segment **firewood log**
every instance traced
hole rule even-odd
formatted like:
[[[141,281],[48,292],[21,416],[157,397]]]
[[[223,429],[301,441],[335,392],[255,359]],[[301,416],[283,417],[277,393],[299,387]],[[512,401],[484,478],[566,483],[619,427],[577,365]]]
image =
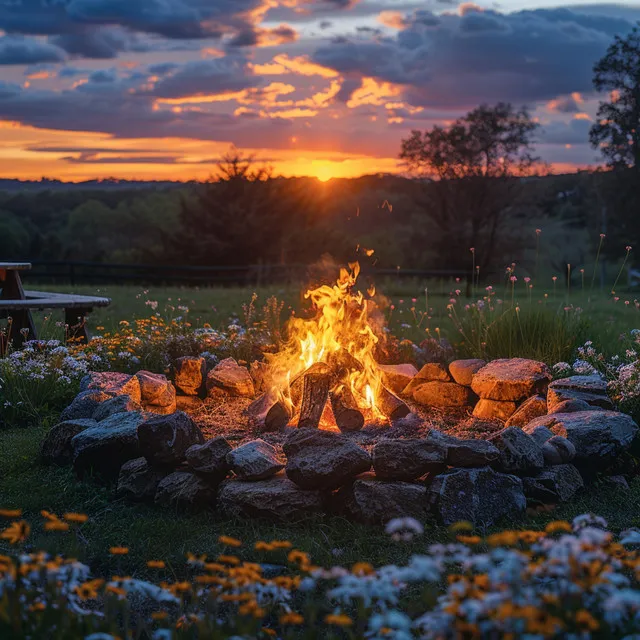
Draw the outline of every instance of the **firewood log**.
[[[364,424],[364,416],[358,408],[356,401],[351,391],[343,385],[334,391],[330,392],[331,405],[335,421],[339,429],[344,432],[360,430]]]
[[[377,398],[377,403],[382,413],[392,421],[402,418],[410,413],[410,409],[403,401],[390,391],[383,386],[381,386],[380,392]]]
[[[300,416],[298,424],[298,428],[318,428],[323,411],[328,398],[329,390],[331,382],[331,375],[328,373],[305,373],[304,380],[302,398],[300,408]]]

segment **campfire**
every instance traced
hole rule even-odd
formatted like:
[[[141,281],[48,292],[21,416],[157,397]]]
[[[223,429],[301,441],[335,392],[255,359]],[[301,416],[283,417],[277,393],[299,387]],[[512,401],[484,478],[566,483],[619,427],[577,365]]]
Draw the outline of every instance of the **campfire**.
[[[268,354],[265,379],[266,392],[252,404],[250,413],[261,422],[266,431],[281,429],[289,424],[293,426],[358,431],[367,422],[380,422],[398,419],[410,413],[407,405],[384,385],[382,372],[374,358],[382,327],[381,315],[373,299],[375,289],[368,289],[367,296],[355,288],[360,269],[359,263],[352,263],[348,269],[342,268],[336,283],[308,290],[304,296],[312,303],[315,313],[312,319],[292,318],[288,323],[288,342],[276,354]]]

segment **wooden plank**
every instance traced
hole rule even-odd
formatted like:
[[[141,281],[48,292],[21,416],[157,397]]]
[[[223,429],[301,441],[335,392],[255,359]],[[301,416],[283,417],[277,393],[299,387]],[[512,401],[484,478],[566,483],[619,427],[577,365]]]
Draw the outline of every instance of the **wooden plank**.
[[[0,270],[28,270],[32,268],[31,263],[18,263],[4,262],[0,262]]]
[[[21,310],[28,309],[56,309],[60,308],[67,309],[83,309],[107,306],[111,302],[105,299],[78,301],[72,301],[63,299],[39,298],[38,299],[22,300],[8,300],[0,299],[0,309],[4,309],[8,310],[13,309]]]
[[[111,299],[102,297],[73,294],[26,290],[25,293],[27,299],[38,300],[42,299],[51,300],[63,300],[70,303],[80,303],[85,305],[98,306],[107,306],[111,303]]]

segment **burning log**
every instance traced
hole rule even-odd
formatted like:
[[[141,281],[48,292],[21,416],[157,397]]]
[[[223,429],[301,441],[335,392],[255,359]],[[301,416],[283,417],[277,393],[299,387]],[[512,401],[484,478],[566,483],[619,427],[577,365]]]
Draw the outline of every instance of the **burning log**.
[[[343,385],[338,389],[329,393],[334,417],[336,423],[339,429],[344,432],[349,431],[357,431],[361,429],[364,424],[364,416],[358,408],[357,403],[350,389]]]
[[[247,409],[247,413],[252,423],[256,425],[261,431],[268,432],[277,431],[285,427],[288,423],[292,416],[285,404],[276,400],[273,394],[269,393],[264,393],[251,403]]]
[[[333,374],[337,380],[342,381],[350,375],[353,371],[362,372],[364,368],[361,362],[345,349],[343,348],[338,351],[330,353],[327,357],[327,363]]]
[[[285,428],[292,416],[290,412],[283,402],[279,401],[273,404],[266,414],[264,422],[265,431],[276,431]]]
[[[330,373],[305,373],[304,378],[303,389],[298,426],[300,428],[318,428],[328,397],[331,381],[331,377]]]
[[[390,391],[383,386],[382,385],[377,402],[378,406],[384,415],[385,415],[392,421],[402,418],[410,413],[410,409],[403,401]]]
[[[290,382],[290,396],[293,407],[299,407],[302,401],[304,382],[305,377],[309,374],[330,374],[330,367],[326,364],[322,362],[316,362],[307,369],[296,375]]]

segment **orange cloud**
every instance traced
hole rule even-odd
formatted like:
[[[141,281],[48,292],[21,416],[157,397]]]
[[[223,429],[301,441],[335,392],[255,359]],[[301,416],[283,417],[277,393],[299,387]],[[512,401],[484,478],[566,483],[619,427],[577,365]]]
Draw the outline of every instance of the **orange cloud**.
[[[406,25],[404,17],[402,13],[398,11],[382,11],[377,18],[378,22],[388,27],[395,29],[403,29]]]
[[[257,75],[281,75],[289,73],[306,76],[310,76],[317,75],[326,78],[333,78],[339,76],[336,71],[310,61],[307,56],[300,56],[291,58],[285,53],[274,56],[271,63],[259,64],[250,65],[253,71]]]
[[[362,86],[355,90],[347,104],[350,109],[364,105],[382,105],[391,98],[397,97],[402,91],[401,87],[388,82],[379,82],[372,78],[364,78]]]

